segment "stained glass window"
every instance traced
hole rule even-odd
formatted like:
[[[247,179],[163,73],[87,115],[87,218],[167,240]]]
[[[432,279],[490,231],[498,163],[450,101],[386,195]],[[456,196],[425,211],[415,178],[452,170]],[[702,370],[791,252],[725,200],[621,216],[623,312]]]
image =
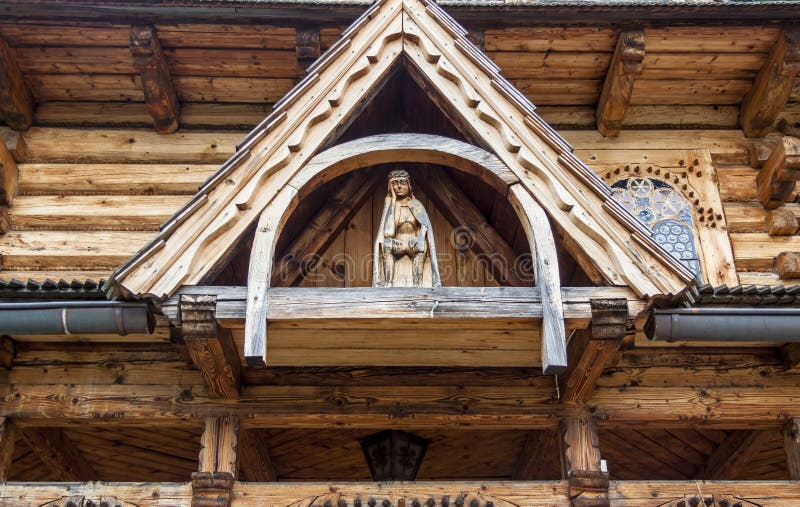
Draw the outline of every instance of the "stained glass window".
[[[653,232],[653,238],[668,252],[693,272],[699,280],[701,276],[700,265],[694,238],[694,224],[690,204],[667,183],[651,178],[638,177],[622,179],[611,185],[614,198],[626,208]]]

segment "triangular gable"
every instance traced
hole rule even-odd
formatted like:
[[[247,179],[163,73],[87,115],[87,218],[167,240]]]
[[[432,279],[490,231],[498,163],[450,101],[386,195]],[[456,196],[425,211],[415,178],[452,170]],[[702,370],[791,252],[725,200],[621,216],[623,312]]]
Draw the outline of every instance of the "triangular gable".
[[[674,294],[683,290],[693,275],[651,239],[651,233],[612,199],[609,187],[575,157],[569,144],[542,120],[526,98],[499,75],[499,68],[467,40],[467,32],[430,0],[379,0],[342,34],[341,39],[309,69],[306,77],[276,106],[274,112],[245,138],[236,153],[162,229],[156,238],[115,273],[110,284],[115,295],[164,297],[173,294],[180,285],[201,283],[216,268],[259,215],[326,142],[336,137],[376,92],[393,66],[404,56],[410,62],[416,75],[437,91],[451,114],[473,129],[472,134],[517,176],[529,194],[546,210],[548,216],[610,285],[628,285],[640,295]]]

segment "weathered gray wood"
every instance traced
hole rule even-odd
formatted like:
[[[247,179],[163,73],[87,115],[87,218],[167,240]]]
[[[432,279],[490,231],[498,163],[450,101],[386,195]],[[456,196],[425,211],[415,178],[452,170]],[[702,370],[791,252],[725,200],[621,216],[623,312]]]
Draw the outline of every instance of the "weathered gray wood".
[[[567,369],[567,357],[564,314],[562,303],[557,254],[552,230],[546,213],[522,185],[511,185],[510,192],[511,202],[515,209],[528,238],[531,251],[535,258],[537,287],[541,290],[542,318],[541,336],[542,340],[542,365],[545,374],[561,374]]]

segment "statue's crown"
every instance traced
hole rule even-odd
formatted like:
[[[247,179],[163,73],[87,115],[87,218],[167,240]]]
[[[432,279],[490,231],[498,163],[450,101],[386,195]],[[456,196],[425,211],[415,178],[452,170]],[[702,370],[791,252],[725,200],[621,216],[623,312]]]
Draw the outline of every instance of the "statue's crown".
[[[389,180],[398,179],[405,179],[409,180],[410,178],[409,173],[405,170],[401,169],[397,169],[390,172],[388,178]]]

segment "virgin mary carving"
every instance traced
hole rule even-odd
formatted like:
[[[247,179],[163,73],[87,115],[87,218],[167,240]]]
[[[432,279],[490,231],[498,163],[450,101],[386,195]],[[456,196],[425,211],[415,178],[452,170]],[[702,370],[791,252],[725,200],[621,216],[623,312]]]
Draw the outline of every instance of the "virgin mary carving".
[[[404,170],[394,170],[388,176],[388,191],[386,196],[374,249],[373,270],[373,286],[380,287],[441,287],[441,281],[437,261],[433,232],[430,219],[422,203],[414,197],[408,172]]]

